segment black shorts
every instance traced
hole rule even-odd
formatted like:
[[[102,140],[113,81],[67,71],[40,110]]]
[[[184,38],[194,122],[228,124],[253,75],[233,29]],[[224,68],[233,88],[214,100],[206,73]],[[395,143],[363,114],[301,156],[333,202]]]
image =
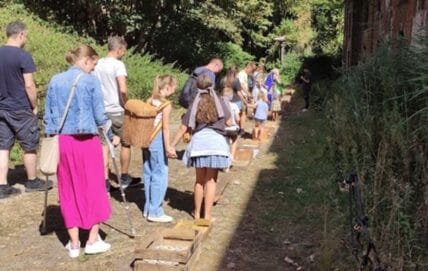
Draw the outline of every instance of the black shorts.
[[[0,150],[10,150],[14,144],[16,138],[24,151],[36,151],[38,147],[39,139],[39,131],[37,118],[31,110],[22,110],[8,111],[0,109]]]

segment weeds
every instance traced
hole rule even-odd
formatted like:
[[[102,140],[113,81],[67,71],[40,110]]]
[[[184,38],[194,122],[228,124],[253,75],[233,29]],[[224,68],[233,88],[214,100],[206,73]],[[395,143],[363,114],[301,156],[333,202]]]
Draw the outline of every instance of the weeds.
[[[24,5],[8,3],[0,7],[0,39],[5,41],[5,28],[8,23],[14,20],[19,19],[25,22],[29,30],[29,34],[26,48],[33,56],[38,69],[35,75],[35,82],[40,92],[41,104],[43,104],[43,97],[50,79],[55,74],[64,71],[68,66],[64,57],[65,53],[80,43],[85,43],[93,47],[101,57],[107,53],[106,46],[102,46],[96,43],[94,39],[87,37],[78,35],[70,30],[53,23],[44,21],[35,16],[26,10]],[[176,76],[181,87],[187,78],[185,74],[174,68],[173,64],[164,64],[148,55],[133,54],[130,49],[124,60],[128,70],[128,86],[131,98],[146,98],[151,94],[152,84],[156,75],[168,73]]]
[[[286,136],[280,140],[285,144],[273,145],[271,151],[278,154],[277,172],[269,175],[272,181],[268,182],[261,182],[262,189],[267,189],[266,194],[275,195],[280,191],[285,195],[282,201],[276,200],[277,204],[272,211],[264,216],[265,227],[283,221],[298,225],[302,228],[300,232],[305,232],[317,244],[313,244],[316,248],[316,270],[332,270],[336,268],[348,267],[353,258],[342,251],[340,236],[344,235],[346,229],[346,198],[339,194],[337,187],[334,182],[334,161],[328,156],[327,145],[327,138],[329,131],[324,114],[313,111],[303,114],[289,115],[284,125],[280,127],[278,134],[282,134]],[[289,134],[280,130],[293,131]],[[282,176],[282,178],[275,177]]]
[[[55,74],[64,71],[68,66],[64,57],[66,52],[78,44],[83,43],[93,46],[100,56],[106,55],[106,46],[102,46],[98,44],[91,38],[79,36],[70,30],[53,23],[49,23],[38,18],[26,10],[24,5],[18,4],[14,4],[10,1],[0,3],[0,39],[5,41],[5,27],[11,21],[19,19],[25,22],[29,30],[29,34],[26,49],[32,54],[38,69],[34,77],[36,85],[39,91],[39,117],[43,115],[44,107],[44,98],[47,87],[51,77]],[[156,75],[163,74],[171,74],[177,77],[179,84],[178,90],[182,86],[187,78],[187,75],[174,68],[173,64],[164,64],[159,61],[155,60],[149,55],[132,54],[132,52],[128,52],[124,60],[128,70],[128,84],[129,94],[131,98],[147,98],[151,94],[152,84]],[[21,161],[22,150],[16,146],[11,150],[11,160],[17,162]]]
[[[385,44],[370,61],[342,72],[342,76],[329,87],[332,94],[328,96],[325,103],[332,132],[329,138],[330,154],[336,160],[338,179],[355,170],[360,177],[367,200],[368,213],[376,242],[390,262],[399,268],[405,268],[408,263],[418,264],[425,255],[426,243],[422,241],[427,232],[428,208],[424,199],[428,198],[427,169],[428,150],[427,146],[428,136],[428,68],[426,64],[428,59],[428,47],[420,46],[416,49],[400,43],[393,46]]]

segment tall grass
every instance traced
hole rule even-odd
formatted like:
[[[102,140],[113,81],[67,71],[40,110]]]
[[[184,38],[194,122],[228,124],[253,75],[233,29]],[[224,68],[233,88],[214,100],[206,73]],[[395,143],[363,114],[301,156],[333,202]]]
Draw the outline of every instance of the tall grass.
[[[0,40],[5,42],[5,27],[10,22],[19,19],[26,23],[29,33],[26,49],[32,54],[38,69],[34,76],[37,87],[39,91],[39,109],[40,115],[42,115],[45,92],[50,79],[55,74],[64,71],[68,66],[64,57],[65,53],[81,42],[93,46],[100,56],[104,56],[107,52],[106,47],[96,43],[93,39],[78,35],[70,30],[53,23],[44,21],[26,10],[24,5],[20,4],[14,4],[13,1],[0,1]],[[152,83],[157,74],[171,74],[176,76],[180,85],[179,89],[185,82],[187,75],[174,68],[173,64],[164,64],[160,61],[148,55],[140,55],[129,52],[123,60],[126,65],[128,72],[128,85],[130,98],[147,98],[151,93]],[[11,160],[15,162],[20,162],[22,151],[16,144],[11,151]]]
[[[428,47],[425,39],[419,46],[411,47],[400,42],[393,45],[385,45],[366,63],[343,71],[342,75],[329,89],[330,94],[326,104],[329,116],[332,133],[329,139],[329,144],[336,161],[339,178],[353,171],[357,172],[363,182],[371,225],[374,230],[374,235],[380,249],[384,253],[386,260],[398,267],[403,268],[423,263],[426,252],[426,242],[428,235],[428,90]]]
[[[38,69],[35,75],[35,81],[42,98],[50,79],[53,75],[66,69],[68,65],[65,60],[64,56],[66,52],[74,47],[78,44],[83,43],[90,45],[97,51],[100,56],[104,56],[107,52],[107,47],[96,43],[94,39],[84,36],[80,36],[68,29],[60,26],[54,23],[44,21],[26,10],[24,5],[20,4],[15,4],[7,3],[2,6],[0,4],[0,40],[5,41],[5,27],[11,21],[19,19],[25,22],[29,30],[29,36],[26,48],[33,56]],[[163,74],[171,74],[176,76],[180,84],[184,84],[187,76],[177,69],[174,68],[173,64],[163,64],[161,61],[153,59],[150,55],[133,54],[130,51],[123,60],[128,70],[128,84],[131,97],[140,98],[145,98],[149,96],[151,91],[153,81],[156,75]]]

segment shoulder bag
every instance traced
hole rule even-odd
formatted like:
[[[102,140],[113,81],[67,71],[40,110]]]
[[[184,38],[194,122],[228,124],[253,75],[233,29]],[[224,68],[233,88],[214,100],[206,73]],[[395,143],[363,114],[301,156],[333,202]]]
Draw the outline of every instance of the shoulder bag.
[[[41,143],[41,147],[39,160],[40,170],[43,174],[47,176],[56,174],[59,162],[59,148],[58,135],[61,132],[71,104],[72,99],[74,95],[77,84],[79,80],[83,73],[80,73],[74,81],[70,91],[64,112],[62,116],[58,131],[58,134],[50,137],[46,137],[42,139]]]

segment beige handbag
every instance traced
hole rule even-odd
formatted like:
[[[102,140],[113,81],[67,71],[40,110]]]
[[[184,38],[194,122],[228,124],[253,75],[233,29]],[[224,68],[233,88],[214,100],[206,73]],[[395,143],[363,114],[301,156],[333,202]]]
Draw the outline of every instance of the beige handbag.
[[[50,137],[46,137],[42,139],[41,144],[40,154],[39,161],[40,170],[45,176],[56,175],[59,162],[59,148],[58,135],[61,131],[63,127],[66,117],[68,113],[75,90],[78,82],[83,73],[80,73],[76,78],[71,88],[70,92],[64,112],[59,127],[58,134]]]

